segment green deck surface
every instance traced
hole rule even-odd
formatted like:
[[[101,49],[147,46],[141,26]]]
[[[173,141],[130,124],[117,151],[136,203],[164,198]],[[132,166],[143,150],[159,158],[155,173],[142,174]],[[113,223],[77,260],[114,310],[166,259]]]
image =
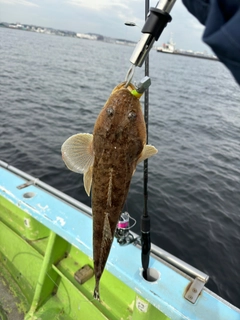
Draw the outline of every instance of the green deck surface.
[[[0,312],[0,320],[53,320],[106,319],[117,320],[121,319],[138,320],[152,319],[165,320],[169,319],[157,309],[149,304],[147,312],[136,306],[138,304],[146,304],[143,298],[139,296],[125,284],[105,270],[101,282],[101,296],[105,298],[100,302],[93,299],[94,277],[81,285],[74,278],[74,273],[86,264],[93,267],[93,260],[60,237],[46,228],[19,208],[2,197],[0,197]]]

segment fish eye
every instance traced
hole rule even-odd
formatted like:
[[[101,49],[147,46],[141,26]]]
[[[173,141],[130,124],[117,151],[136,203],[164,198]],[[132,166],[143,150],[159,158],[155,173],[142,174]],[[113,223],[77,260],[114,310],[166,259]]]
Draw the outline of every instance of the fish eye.
[[[112,115],[113,117],[114,112],[113,108],[107,108],[106,113],[107,111],[107,115],[111,117]]]
[[[131,120],[135,120],[137,115],[136,114],[134,111],[130,111],[128,115],[128,119]]]

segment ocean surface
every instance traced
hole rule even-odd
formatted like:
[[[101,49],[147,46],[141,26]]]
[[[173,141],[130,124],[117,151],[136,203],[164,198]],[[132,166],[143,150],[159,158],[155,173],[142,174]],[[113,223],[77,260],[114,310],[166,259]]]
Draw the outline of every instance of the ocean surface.
[[[149,160],[149,201],[148,206],[151,219],[151,232],[152,242],[211,276],[207,287],[236,306],[240,306],[240,89],[228,71],[220,62],[167,55],[152,50],[150,57],[150,72],[152,83],[150,90],[149,142],[160,151]],[[64,166],[60,151],[62,143],[71,135],[81,132],[91,133],[97,116],[115,85],[124,80],[133,48],[120,45],[0,28],[0,159],[38,178],[88,205],[90,201],[83,189],[82,176],[71,172]],[[140,217],[143,212],[143,165],[139,165],[132,181],[125,209],[139,222],[133,231],[140,233]],[[138,67],[134,80],[140,80],[144,75],[144,70]]]

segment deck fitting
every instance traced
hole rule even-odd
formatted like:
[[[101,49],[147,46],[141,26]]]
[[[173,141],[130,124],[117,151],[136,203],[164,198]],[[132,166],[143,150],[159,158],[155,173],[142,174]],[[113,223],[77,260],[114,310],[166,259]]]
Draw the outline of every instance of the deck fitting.
[[[77,271],[75,272],[74,277],[76,281],[80,284],[82,284],[89,280],[93,275],[94,273],[92,268],[88,265],[85,265]]]
[[[196,277],[192,283],[191,283],[184,296],[186,300],[187,300],[194,304],[197,300],[203,289],[205,284],[202,280]]]

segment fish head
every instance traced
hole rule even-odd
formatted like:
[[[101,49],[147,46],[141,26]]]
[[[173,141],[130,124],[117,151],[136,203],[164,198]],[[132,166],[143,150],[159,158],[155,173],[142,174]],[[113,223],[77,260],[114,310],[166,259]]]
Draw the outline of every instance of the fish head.
[[[95,149],[102,139],[109,142],[113,145],[124,146],[130,148],[132,147],[131,141],[135,141],[135,146],[138,146],[140,154],[146,140],[146,127],[139,99],[130,92],[135,90],[134,85],[130,84],[125,89],[125,83],[119,83],[113,90],[109,98],[100,113],[95,124],[94,130],[93,134],[96,140]]]

